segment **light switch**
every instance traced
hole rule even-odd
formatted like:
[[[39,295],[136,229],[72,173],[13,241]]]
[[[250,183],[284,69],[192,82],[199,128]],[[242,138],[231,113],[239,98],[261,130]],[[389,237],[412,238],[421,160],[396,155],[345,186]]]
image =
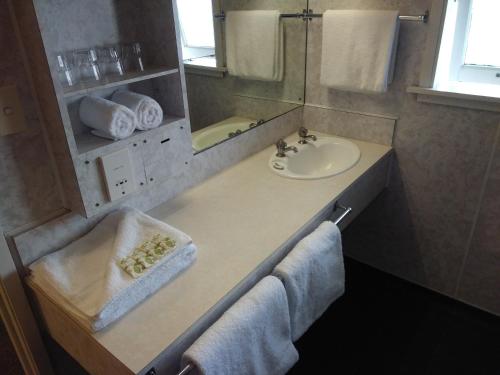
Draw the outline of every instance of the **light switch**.
[[[126,148],[119,151],[107,155],[100,158],[103,171],[110,200],[114,201],[135,192],[137,189],[131,157],[129,150]]]
[[[4,136],[20,132],[26,130],[26,123],[24,114],[18,92],[16,86],[8,86],[0,88],[0,136]]]

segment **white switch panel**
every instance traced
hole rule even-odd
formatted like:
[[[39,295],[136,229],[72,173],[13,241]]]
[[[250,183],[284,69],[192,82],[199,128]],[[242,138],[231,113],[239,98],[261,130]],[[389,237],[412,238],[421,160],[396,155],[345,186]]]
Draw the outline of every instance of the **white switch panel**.
[[[8,86],[0,88],[0,136],[4,136],[20,132],[25,130],[26,126],[24,114],[16,86]]]
[[[111,201],[114,201],[130,194],[136,191],[137,187],[134,176],[131,157],[129,150],[126,148],[100,158],[105,178],[109,197]]]

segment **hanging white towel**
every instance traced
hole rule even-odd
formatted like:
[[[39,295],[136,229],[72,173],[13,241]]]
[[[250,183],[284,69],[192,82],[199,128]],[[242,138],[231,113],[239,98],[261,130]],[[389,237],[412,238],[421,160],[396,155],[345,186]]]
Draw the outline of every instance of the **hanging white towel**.
[[[152,98],[148,96],[125,90],[117,90],[112,95],[111,100],[116,103],[123,105],[130,109],[135,113],[137,120],[137,129],[142,130],[150,130],[158,127],[162,123],[163,117],[163,111],[159,103]]]
[[[182,360],[182,368],[191,363],[195,368],[190,372],[194,375],[278,375],[284,374],[298,361],[298,354],[291,340],[289,314],[286,293],[282,284],[276,277],[268,276],[263,279],[251,290],[239,300],[184,353]]]
[[[340,231],[336,225],[329,221],[323,223],[311,234],[299,242],[296,246],[274,270],[272,274],[283,280],[288,297],[293,341],[297,341],[317,319],[325,312],[329,305],[343,294],[345,289],[345,275]]]
[[[100,97],[92,96],[87,96],[80,102],[79,113],[81,122],[87,126],[98,131],[95,135],[102,136],[115,140],[127,138],[133,133],[136,127],[136,117],[133,111],[126,107]]]
[[[32,285],[64,308],[85,327],[93,331],[98,331],[122,316],[147,297],[155,292],[192,264],[196,256],[196,250],[190,237],[178,230],[135,209],[127,208],[110,214],[86,235],[58,251],[44,257],[30,265]],[[120,266],[120,261],[130,255],[136,248],[157,234],[168,236],[175,241],[175,248],[138,278],[134,278]]]
[[[284,73],[284,32],[279,10],[256,10],[254,11],[227,11],[225,25],[227,67],[230,75],[246,79],[269,81],[282,81]]]
[[[321,85],[341,90],[368,93],[379,93],[386,92],[391,81],[394,69],[399,30],[399,11],[344,10],[328,10],[323,15],[323,29],[321,75],[320,80]]]

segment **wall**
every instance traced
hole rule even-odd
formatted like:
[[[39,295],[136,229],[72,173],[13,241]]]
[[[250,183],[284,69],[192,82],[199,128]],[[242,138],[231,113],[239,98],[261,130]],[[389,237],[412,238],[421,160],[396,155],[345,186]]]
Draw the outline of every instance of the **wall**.
[[[425,24],[402,22],[395,80],[388,93],[381,95],[366,95],[330,90],[319,85],[322,21],[314,19],[309,30],[307,66],[306,99],[305,122],[313,127],[317,124],[326,124],[335,130],[345,125],[347,112],[352,118],[359,114],[368,127],[370,121],[365,120],[372,115],[398,119],[393,144],[397,156],[393,164],[389,188],[352,225],[345,233],[346,252],[354,258],[411,281],[500,315],[500,247],[500,197],[498,190],[500,179],[500,149],[498,145],[500,114],[497,113],[418,103],[414,95],[405,93],[407,87],[418,83],[427,30]],[[420,14],[431,7],[431,0],[310,0],[309,7],[319,14],[328,9],[399,9],[401,14]],[[371,127],[372,136],[376,136],[378,130]]]
[[[62,202],[46,145],[45,144],[36,104],[31,94],[30,85],[23,64],[23,60],[17,43],[6,0],[0,0],[0,50],[2,54],[0,60],[0,86],[16,85],[20,93],[25,114],[27,120],[28,130],[21,133],[0,138],[0,225],[7,232],[20,226],[37,220],[49,214],[62,207]]]

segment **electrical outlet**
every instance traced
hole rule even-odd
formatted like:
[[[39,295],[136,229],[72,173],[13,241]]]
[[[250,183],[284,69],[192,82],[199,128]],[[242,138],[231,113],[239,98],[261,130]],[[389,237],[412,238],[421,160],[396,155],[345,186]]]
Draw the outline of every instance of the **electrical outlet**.
[[[26,130],[26,124],[24,114],[16,86],[8,86],[0,88],[0,136],[4,136],[17,133]]]
[[[131,157],[129,150],[126,148],[119,151],[107,155],[100,158],[108,192],[109,198],[112,201],[122,198],[136,191],[137,189]]]

